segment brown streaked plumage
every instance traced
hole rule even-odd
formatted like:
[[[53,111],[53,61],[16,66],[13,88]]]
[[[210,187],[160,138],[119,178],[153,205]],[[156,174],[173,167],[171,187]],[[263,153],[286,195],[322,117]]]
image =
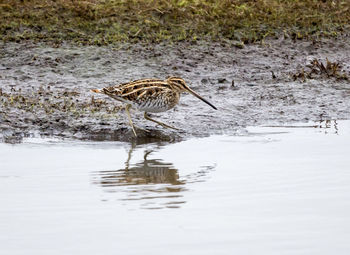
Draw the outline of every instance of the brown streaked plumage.
[[[165,80],[155,79],[148,79],[136,80],[131,82],[108,87],[100,89],[93,89],[92,92],[105,94],[117,100],[126,104],[125,108],[128,116],[129,122],[136,137],[137,136],[130,114],[130,108],[135,108],[141,111],[144,111],[144,117],[148,120],[152,121],[164,127],[177,129],[166,124],[150,118],[147,113],[150,112],[164,112],[174,107],[178,103],[182,92],[187,92],[195,96],[209,105],[217,111],[217,108],[188,87],[182,78],[175,77],[171,77]]]

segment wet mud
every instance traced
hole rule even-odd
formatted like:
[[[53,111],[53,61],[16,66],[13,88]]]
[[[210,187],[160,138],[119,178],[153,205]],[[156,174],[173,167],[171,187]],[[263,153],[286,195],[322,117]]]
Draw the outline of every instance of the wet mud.
[[[186,43],[150,45],[136,45],[122,44],[119,48],[105,47],[82,47],[63,45],[57,48],[44,45],[21,43],[8,43],[0,45],[0,140],[7,142],[17,142],[27,136],[54,136],[79,139],[131,141],[135,139],[129,126],[125,111],[120,103],[106,96],[93,94],[90,90],[142,78],[154,77],[164,79],[169,76],[179,76],[184,78],[193,89],[216,106],[217,111],[190,95],[182,95],[179,105],[167,112],[152,115],[153,118],[181,129],[180,131],[162,128],[154,123],[143,119],[143,113],[131,111],[135,125],[149,131],[138,130],[138,143],[145,143],[155,141],[174,141],[192,137],[200,137],[215,134],[234,134],[244,131],[246,126],[265,125],[276,125],[288,122],[305,122],[310,120],[339,119],[350,119],[350,39],[345,37],[337,39],[324,39],[317,41],[270,40],[260,44],[247,45],[242,50],[228,43],[215,43],[199,42],[195,44]],[[320,63],[327,67],[327,59],[330,64],[329,71],[324,71]],[[316,59],[320,66],[312,66]]]

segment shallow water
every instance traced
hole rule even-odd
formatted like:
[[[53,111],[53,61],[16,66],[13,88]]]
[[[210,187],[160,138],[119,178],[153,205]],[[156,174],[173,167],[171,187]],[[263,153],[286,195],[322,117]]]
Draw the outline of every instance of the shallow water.
[[[312,123],[286,127],[250,127],[247,133],[235,136],[214,136],[170,144],[153,143],[140,145],[110,142],[82,142],[47,139],[28,139],[17,145],[0,144],[0,240],[1,254],[198,254],[349,254],[350,250],[350,141],[350,120],[317,124]]]

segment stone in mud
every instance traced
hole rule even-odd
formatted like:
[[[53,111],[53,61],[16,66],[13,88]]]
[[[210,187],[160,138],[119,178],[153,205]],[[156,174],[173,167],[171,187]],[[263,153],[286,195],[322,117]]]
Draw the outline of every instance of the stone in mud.
[[[219,78],[218,81],[218,83],[223,83],[227,82],[226,78]]]

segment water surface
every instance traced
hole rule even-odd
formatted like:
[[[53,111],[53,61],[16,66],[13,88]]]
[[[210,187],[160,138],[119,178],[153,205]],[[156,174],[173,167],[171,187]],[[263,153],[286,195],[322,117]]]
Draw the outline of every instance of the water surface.
[[[312,123],[286,127],[259,127],[249,128],[247,133],[235,136],[214,136],[170,144],[153,143],[141,145],[111,142],[83,142],[48,139],[28,139],[18,145],[0,144],[0,238],[1,254],[198,254],[350,254],[350,222],[350,121]]]

